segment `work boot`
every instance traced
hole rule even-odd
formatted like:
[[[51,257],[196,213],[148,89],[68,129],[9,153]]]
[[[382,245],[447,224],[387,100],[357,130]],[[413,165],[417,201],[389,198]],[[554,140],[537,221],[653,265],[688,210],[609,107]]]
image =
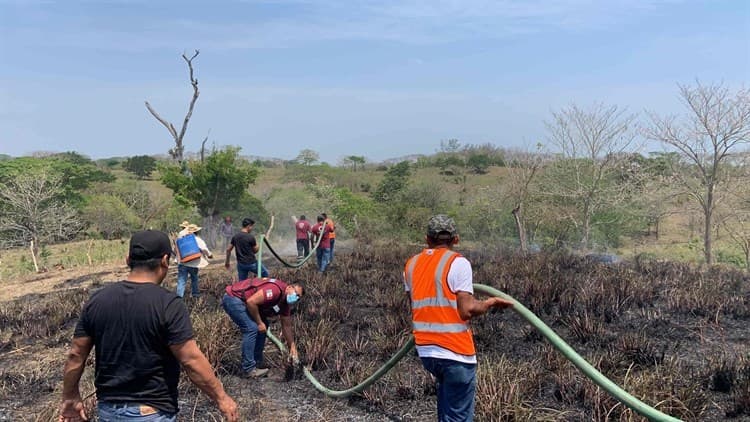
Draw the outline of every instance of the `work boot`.
[[[260,378],[266,376],[269,371],[269,369],[265,369],[257,368],[257,367],[245,373],[245,378]]]

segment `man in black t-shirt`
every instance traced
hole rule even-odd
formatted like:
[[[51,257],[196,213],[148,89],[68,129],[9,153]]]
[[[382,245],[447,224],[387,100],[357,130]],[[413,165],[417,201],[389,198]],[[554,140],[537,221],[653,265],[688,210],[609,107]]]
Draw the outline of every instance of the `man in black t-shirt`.
[[[245,218],[242,222],[242,227],[240,231],[232,237],[230,244],[226,250],[225,268],[230,269],[231,252],[234,248],[237,262],[238,281],[244,280],[250,277],[257,277],[258,265],[255,253],[259,252],[259,247],[254,236],[250,233],[254,226],[255,222],[250,218]],[[261,268],[261,277],[268,277],[268,271],[263,265]]]
[[[149,230],[133,233],[127,260],[130,271],[126,280],[112,284],[94,293],[84,307],[75,330],[72,344],[65,367],[60,422],[86,420],[79,390],[79,384],[90,349],[95,348],[95,382],[100,420],[126,420],[151,415],[161,421],[176,421],[178,409],[178,384],[181,365],[185,368],[190,380],[217,404],[224,417],[231,421],[238,421],[237,404],[227,395],[209,363],[195,342],[187,308],[179,297],[160,286],[167,274],[172,245],[165,233]]]

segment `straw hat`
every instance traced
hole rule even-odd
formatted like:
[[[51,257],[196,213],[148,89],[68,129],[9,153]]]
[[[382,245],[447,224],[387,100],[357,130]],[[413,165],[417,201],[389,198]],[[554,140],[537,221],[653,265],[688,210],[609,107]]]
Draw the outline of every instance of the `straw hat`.
[[[186,220],[185,220],[181,223],[180,223],[179,227],[184,228],[188,227],[191,224]]]
[[[187,233],[194,233],[199,231],[203,228],[194,224],[189,224],[185,229]]]

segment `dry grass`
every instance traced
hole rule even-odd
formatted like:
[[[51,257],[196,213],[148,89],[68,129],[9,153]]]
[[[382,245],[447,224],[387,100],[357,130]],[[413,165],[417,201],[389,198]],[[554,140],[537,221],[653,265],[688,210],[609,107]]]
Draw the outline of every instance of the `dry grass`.
[[[505,253],[489,255],[469,254],[475,265],[475,281],[496,286],[526,304],[600,370],[638,398],[684,420],[750,419],[750,367],[747,349],[750,289],[743,273],[732,271],[701,271],[686,265],[650,262],[605,266],[562,254],[543,254],[523,257]],[[312,265],[296,271],[270,267],[278,279],[306,281],[307,294],[295,313],[295,328],[302,357],[325,384],[341,389],[360,382],[397,350],[408,336],[410,317],[400,275],[404,261],[418,247],[357,247],[349,254],[339,253],[331,271],[320,275]],[[373,420],[432,420],[435,416],[435,387],[415,355],[410,353],[395,369],[366,391],[347,401],[327,401],[299,377],[247,386],[236,379],[239,363],[239,333],[220,308],[220,299],[230,275],[219,269],[201,272],[203,295],[199,300],[187,299],[198,342],[232,393],[241,398],[246,417],[291,420],[347,420],[346,413]],[[480,421],[561,420],[629,421],[642,420],[587,379],[512,312],[488,315],[474,322],[479,359],[476,418]],[[89,294],[80,289],[0,303],[0,354],[24,347],[61,349],[69,337],[81,303]],[[32,413],[44,419],[56,402],[62,356],[43,365],[33,362],[34,352],[23,359],[25,351],[13,355],[14,369],[0,372],[0,401],[29,404]],[[218,413],[186,379],[182,382],[183,417],[187,420],[218,420]],[[287,362],[269,345],[265,360],[282,373]],[[285,400],[298,400],[297,410],[283,409]],[[278,334],[278,322],[270,328]]]

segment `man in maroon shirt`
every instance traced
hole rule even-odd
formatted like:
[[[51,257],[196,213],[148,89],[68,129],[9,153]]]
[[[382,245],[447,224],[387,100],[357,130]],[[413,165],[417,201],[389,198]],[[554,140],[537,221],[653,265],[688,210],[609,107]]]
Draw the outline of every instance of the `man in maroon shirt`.
[[[297,254],[298,261],[308,256],[310,252],[309,237],[311,226],[304,215],[301,215],[299,219],[295,222],[296,240],[297,250],[298,256]]]
[[[222,302],[222,306],[228,315],[239,327],[243,338],[241,347],[242,355],[242,367],[246,376],[256,378],[266,375],[269,369],[260,367],[263,361],[263,350],[265,343],[268,318],[278,315],[280,317],[282,334],[289,348],[290,356],[294,361],[298,361],[298,354],[293,332],[293,327],[291,317],[291,307],[302,297],[304,290],[300,283],[288,284],[281,280],[270,278],[251,278],[234,283],[226,287]]]
[[[317,242],[318,238],[321,238],[316,254],[318,268],[320,272],[324,272],[330,261],[330,239],[331,227],[327,224],[325,224],[325,218],[320,214],[317,218],[317,223],[311,229],[313,236],[313,243]]]

